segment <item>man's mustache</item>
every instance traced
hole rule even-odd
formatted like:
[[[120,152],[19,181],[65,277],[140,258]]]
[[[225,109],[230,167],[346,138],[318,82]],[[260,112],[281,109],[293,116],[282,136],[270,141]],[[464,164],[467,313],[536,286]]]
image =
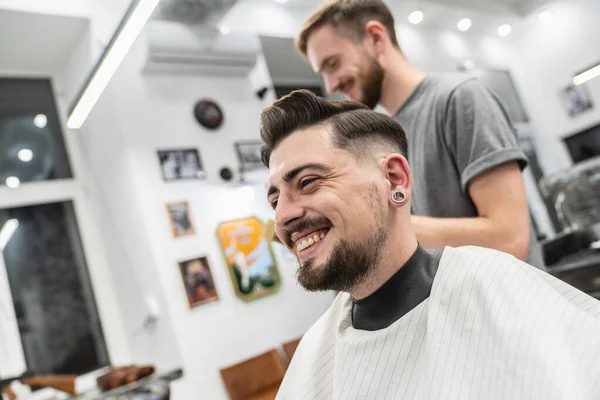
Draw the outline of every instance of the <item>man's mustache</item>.
[[[287,227],[284,231],[285,240],[288,247],[292,248],[294,244],[291,237],[294,233],[306,230],[313,228],[332,227],[333,226],[331,222],[328,218],[324,217],[318,217],[314,218],[307,218],[298,221]]]

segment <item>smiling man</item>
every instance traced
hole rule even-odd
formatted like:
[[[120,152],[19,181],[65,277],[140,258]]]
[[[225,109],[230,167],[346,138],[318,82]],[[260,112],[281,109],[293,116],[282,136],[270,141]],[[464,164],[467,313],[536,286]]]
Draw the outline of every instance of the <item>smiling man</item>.
[[[261,118],[262,158],[269,171],[266,195],[275,212],[275,230],[282,243],[298,256],[297,281],[309,291],[341,290],[329,310],[303,335],[278,394],[278,399],[529,399],[596,399],[600,384],[600,302],[508,254],[476,246],[429,251],[420,247],[411,224],[412,176],[406,158],[407,141],[400,125],[393,119],[354,102],[329,102],[306,91],[295,91],[263,111]]]
[[[532,228],[521,170],[527,166],[527,160],[517,144],[517,139],[506,112],[499,100],[477,80],[457,73],[426,75],[407,60],[396,37],[394,17],[382,0],[337,0],[326,2],[308,18],[297,40],[297,47],[315,71],[323,76],[328,92],[338,92],[373,109],[378,104],[399,121],[408,134],[408,158],[414,173],[413,197],[420,200],[412,204],[413,226],[420,242],[427,248],[442,248],[446,246],[477,245],[507,252],[540,268],[545,269],[541,251]]]

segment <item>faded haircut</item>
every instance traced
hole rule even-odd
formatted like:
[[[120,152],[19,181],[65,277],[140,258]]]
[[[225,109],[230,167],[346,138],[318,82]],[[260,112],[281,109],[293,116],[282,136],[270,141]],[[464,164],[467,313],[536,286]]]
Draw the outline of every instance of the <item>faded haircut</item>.
[[[395,47],[400,48],[396,37],[393,14],[382,0],[335,0],[325,2],[308,18],[296,40],[296,46],[299,52],[306,56],[307,50],[307,43],[312,33],[323,26],[328,25],[340,33],[356,41],[362,40],[366,34],[365,26],[368,21],[378,21],[384,26],[392,43]]]
[[[334,147],[348,150],[355,154],[359,159],[375,146],[384,146],[407,157],[407,142],[404,130],[394,118],[372,110],[362,104],[350,101],[330,101],[322,98],[307,90],[296,90],[278,100],[261,112],[260,133],[263,144],[261,148],[261,155],[263,163],[269,168],[271,154],[283,140],[296,131],[315,126],[324,126],[331,129]]]

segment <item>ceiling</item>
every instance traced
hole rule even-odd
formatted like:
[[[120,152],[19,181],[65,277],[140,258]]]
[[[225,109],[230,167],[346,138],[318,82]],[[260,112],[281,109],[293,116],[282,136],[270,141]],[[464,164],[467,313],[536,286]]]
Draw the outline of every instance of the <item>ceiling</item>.
[[[517,15],[524,16],[550,2],[552,0],[429,0],[423,2],[428,2],[439,3],[487,12],[494,12],[503,11],[513,13]]]
[[[398,26],[409,25],[408,15],[418,9],[424,12],[425,18],[418,29],[448,30],[455,31],[457,22],[468,16],[473,22],[472,28],[465,34],[489,37],[497,37],[497,28],[504,24],[511,24],[513,32],[508,40],[512,40],[527,32],[527,23],[529,14],[544,7],[550,0],[385,0],[395,17]],[[309,15],[321,4],[323,0],[288,0],[283,4],[275,0],[238,0],[222,19],[216,23],[226,25],[233,30],[243,31],[254,34],[287,37],[292,37],[296,35]],[[207,0],[186,0],[190,1],[209,1]]]
[[[389,0],[386,1],[391,8],[398,6],[406,6],[417,7],[421,4],[425,5],[435,3],[457,7],[493,13],[499,12],[504,13],[510,13],[516,15],[524,16],[552,0],[409,0],[395,1]],[[308,7],[317,7],[323,0],[288,0],[286,4],[293,6]]]
[[[46,75],[60,70],[76,42],[89,29],[90,21],[84,17],[42,14],[0,8],[0,71],[32,72]],[[219,24],[223,19],[231,29],[240,29],[256,34],[294,36],[307,16],[320,4],[323,0],[289,0],[284,4],[271,0],[162,0],[154,17],[161,19],[179,19],[183,22]],[[418,9],[423,10],[426,16],[420,26],[424,28],[455,29],[457,21],[467,15],[473,20],[473,27],[469,33],[483,35],[494,35],[499,24],[510,23],[516,28],[523,16],[545,5],[551,0],[386,0],[400,24],[408,24],[406,19],[411,12]],[[287,15],[276,10],[288,10]],[[101,0],[88,0],[94,3]]]
[[[76,43],[88,29],[89,21],[84,18],[32,13],[0,9],[0,71],[19,73],[25,72],[48,75],[61,70],[64,63]]]

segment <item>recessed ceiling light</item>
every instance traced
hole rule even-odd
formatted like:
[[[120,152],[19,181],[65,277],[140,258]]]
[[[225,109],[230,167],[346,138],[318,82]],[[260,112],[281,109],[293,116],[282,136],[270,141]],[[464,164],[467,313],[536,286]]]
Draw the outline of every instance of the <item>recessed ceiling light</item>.
[[[282,4],[287,2],[289,0],[277,0],[275,1]]]
[[[471,19],[467,18],[463,18],[457,23],[457,27],[460,31],[464,32],[469,30],[471,28],[472,24],[472,23]]]
[[[545,24],[548,23],[552,22],[554,18],[554,15],[552,11],[548,10],[541,12],[538,16],[539,21]]]
[[[503,24],[498,28],[498,32],[497,30],[499,36],[504,37],[508,36],[511,33],[512,29],[511,25],[507,24]]]
[[[219,29],[220,29],[220,32],[224,35],[228,34],[229,32],[230,34],[230,29],[229,27],[225,25],[221,25]]]
[[[18,188],[20,185],[20,179],[14,176],[10,176],[8,177],[7,177],[5,182],[7,187],[14,189]]]
[[[33,156],[33,151],[25,148],[18,151],[18,157],[21,161],[25,162],[29,162],[32,160]]]
[[[408,18],[409,22],[416,25],[423,21],[424,17],[424,13],[421,11],[415,11],[411,13]]]
[[[42,114],[39,114],[34,117],[34,124],[39,128],[44,128],[47,124],[47,119],[46,115]]]

